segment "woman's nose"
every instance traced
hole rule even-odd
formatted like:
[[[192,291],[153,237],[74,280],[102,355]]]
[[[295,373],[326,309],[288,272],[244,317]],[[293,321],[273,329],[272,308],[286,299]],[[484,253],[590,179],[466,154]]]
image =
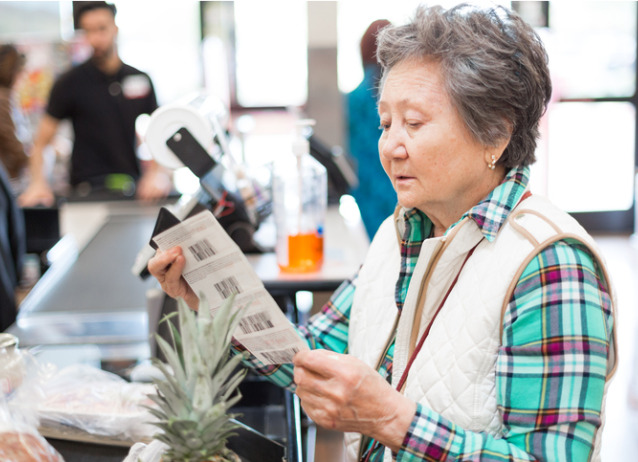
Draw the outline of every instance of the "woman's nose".
[[[406,156],[407,152],[402,134],[400,130],[393,127],[386,129],[380,138],[379,143],[379,150],[382,156],[386,157],[387,159],[402,158]]]

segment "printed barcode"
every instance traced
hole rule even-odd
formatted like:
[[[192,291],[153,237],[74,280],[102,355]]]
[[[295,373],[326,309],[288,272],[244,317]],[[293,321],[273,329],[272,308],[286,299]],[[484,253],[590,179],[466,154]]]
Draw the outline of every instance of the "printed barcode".
[[[293,362],[292,361],[293,356],[300,350],[298,348],[294,347],[286,350],[266,352],[259,353],[272,364],[281,364]]]
[[[261,331],[274,327],[274,326],[266,312],[261,312],[254,315],[246,316],[240,321],[239,326],[244,334],[249,334],[254,332]]]
[[[210,243],[206,238],[200,241],[188,247],[188,248],[192,254],[198,262],[202,261],[207,258],[215,255],[215,251]]]
[[[230,276],[230,277],[219,282],[214,284],[215,288],[218,292],[224,299],[229,297],[233,294],[237,294],[241,293],[240,287],[238,282],[234,276]]]

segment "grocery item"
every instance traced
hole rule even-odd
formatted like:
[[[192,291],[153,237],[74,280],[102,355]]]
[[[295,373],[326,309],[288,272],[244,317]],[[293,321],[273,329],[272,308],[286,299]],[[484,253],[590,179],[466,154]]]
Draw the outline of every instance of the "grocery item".
[[[157,335],[157,343],[167,360],[167,364],[156,360],[155,364],[162,372],[164,378],[154,379],[158,394],[149,396],[155,403],[157,407],[149,407],[149,412],[158,420],[151,423],[161,429],[154,437],[168,446],[163,457],[164,462],[187,461],[191,462],[222,461],[239,462],[240,458],[226,447],[226,441],[237,425],[230,420],[235,416],[228,413],[229,409],[240,400],[241,396],[237,388],[247,372],[243,369],[238,370],[242,355],[229,356],[229,352],[232,335],[241,320],[241,310],[233,307],[234,296],[229,297],[212,317],[206,300],[200,294],[200,304],[198,314],[190,310],[183,300],[178,300],[178,315],[180,331],[168,320],[173,338],[172,345]]]
[[[24,367],[22,357],[18,348],[18,339],[14,335],[7,333],[0,333],[0,395],[10,395],[22,382],[24,374]]]
[[[64,462],[63,458],[59,454],[40,434],[23,431],[0,431],[0,460],[14,462]]]
[[[323,263],[324,249],[324,225],[327,206],[327,173],[325,167],[310,155],[309,134],[314,121],[309,118],[297,122],[290,155],[283,155],[274,163],[272,184],[273,198],[273,210],[277,232],[276,253],[278,265],[281,271],[291,273],[304,273],[320,271]]]

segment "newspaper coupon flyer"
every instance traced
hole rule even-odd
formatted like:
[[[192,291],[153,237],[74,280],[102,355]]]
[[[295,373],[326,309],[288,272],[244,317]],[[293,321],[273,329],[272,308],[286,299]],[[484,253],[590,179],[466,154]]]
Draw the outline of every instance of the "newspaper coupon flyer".
[[[290,363],[295,353],[309,348],[268,292],[241,250],[209,211],[203,211],[160,233],[153,238],[159,249],[167,250],[175,246],[182,247],[186,263],[182,275],[196,294],[203,293],[209,303],[213,316],[227,297],[235,293],[235,304],[238,308],[248,305],[236,331],[233,336],[265,365]]]

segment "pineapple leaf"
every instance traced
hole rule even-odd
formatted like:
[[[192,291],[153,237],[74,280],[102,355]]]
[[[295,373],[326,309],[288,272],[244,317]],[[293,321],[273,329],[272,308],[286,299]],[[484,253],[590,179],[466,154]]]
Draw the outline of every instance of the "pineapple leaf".
[[[235,392],[239,395],[239,399],[241,398],[241,394],[237,388],[245,376],[245,371],[241,371],[236,373],[230,381],[228,385],[221,395],[219,399],[223,402],[229,400],[232,393]]]
[[[248,305],[244,305],[238,309],[232,314],[229,326],[226,330],[225,334],[224,345],[230,345],[234,334],[242,318],[243,312],[247,309]],[[229,312],[233,309],[233,305],[235,294],[234,294],[225,301],[221,308],[229,311]]]
[[[241,393],[237,392],[234,397],[229,397],[227,401],[225,403],[224,401],[225,409],[226,411],[236,404],[240,401],[242,397]]]
[[[201,431],[202,439],[205,441],[209,441],[211,445],[218,444],[222,446],[226,446],[226,439],[233,434],[237,434],[234,432],[239,426],[238,424],[227,421],[223,421],[219,422],[216,422],[209,425]]]
[[[212,388],[212,384],[208,376],[204,374],[198,374],[195,384],[193,395],[193,404],[192,406],[194,410],[204,409],[210,405],[210,403],[214,401],[214,391]]]
[[[197,314],[191,310],[182,299],[178,299],[178,309],[181,332],[182,332],[182,351],[184,359],[184,367],[187,379],[188,389],[193,390],[195,386],[195,382],[199,371],[205,368],[200,349],[198,347],[198,331],[196,323]]]
[[[172,431],[180,435],[184,435],[197,430],[197,422],[190,420],[170,420],[169,425]]]
[[[200,293],[200,308],[206,308],[200,311],[202,312],[198,312],[198,321],[201,320],[211,320],[212,322],[213,317],[209,307],[208,299],[204,293]]]
[[[154,358],[153,364],[159,369],[163,376],[166,382],[168,382],[170,386],[177,390],[183,391],[183,392],[187,390],[185,384],[185,379],[180,383],[168,366]]]
[[[167,415],[178,416],[180,417],[189,413],[192,407],[189,397],[180,390],[173,390],[167,382],[158,381],[156,384],[159,392],[158,397],[166,404],[161,408],[166,408]]]
[[[212,386],[214,390],[218,390],[218,394],[225,394],[226,390],[236,388],[242,380],[237,381],[233,386],[229,382],[236,382],[235,378],[237,374],[231,376],[232,372],[240,365],[242,359],[242,355],[235,355],[224,365],[217,370],[212,380]],[[246,375],[246,369],[242,369],[237,373],[243,377]]]
[[[182,368],[184,368],[184,360],[182,350],[182,339],[179,330],[177,326],[171,322],[169,322],[169,329],[171,336],[172,341],[174,348],[178,355]],[[176,311],[169,316],[173,317],[177,316]]]
[[[171,386],[178,390],[182,391],[184,395],[187,395],[188,390],[186,386],[186,381],[185,376],[180,382],[171,369],[166,364],[160,363],[156,365],[160,371],[163,375],[166,380],[165,381]]]
[[[168,364],[172,370],[172,373],[177,381],[181,384],[186,384],[186,374],[178,355],[164,339],[159,336],[156,336],[157,343],[168,362]],[[166,371],[163,370],[162,372],[166,377]]]
[[[168,314],[164,315],[160,321],[162,323],[166,322],[169,327],[169,332],[171,335],[171,341],[173,348],[176,352],[181,352],[181,338],[179,332],[177,328],[171,320],[171,318],[178,316],[178,312],[173,312]]]
[[[155,417],[160,421],[165,420],[167,417],[165,413],[151,406],[143,406],[149,413]]]
[[[147,395],[150,400],[154,402],[158,406],[154,407],[148,407],[149,409],[153,409],[157,412],[162,414],[161,420],[166,419],[171,415],[175,415],[176,411],[172,409],[170,405],[165,398],[157,394],[155,395]]]
[[[214,321],[211,327],[212,332],[208,333],[209,343],[203,350],[207,352],[208,362],[215,375],[218,366],[224,363],[223,359],[228,353],[230,343],[226,341],[227,332],[232,329],[234,333],[232,306],[235,296],[234,294],[227,298],[214,315]],[[210,314],[210,310],[204,309],[206,311]],[[207,304],[203,305],[207,308]]]

